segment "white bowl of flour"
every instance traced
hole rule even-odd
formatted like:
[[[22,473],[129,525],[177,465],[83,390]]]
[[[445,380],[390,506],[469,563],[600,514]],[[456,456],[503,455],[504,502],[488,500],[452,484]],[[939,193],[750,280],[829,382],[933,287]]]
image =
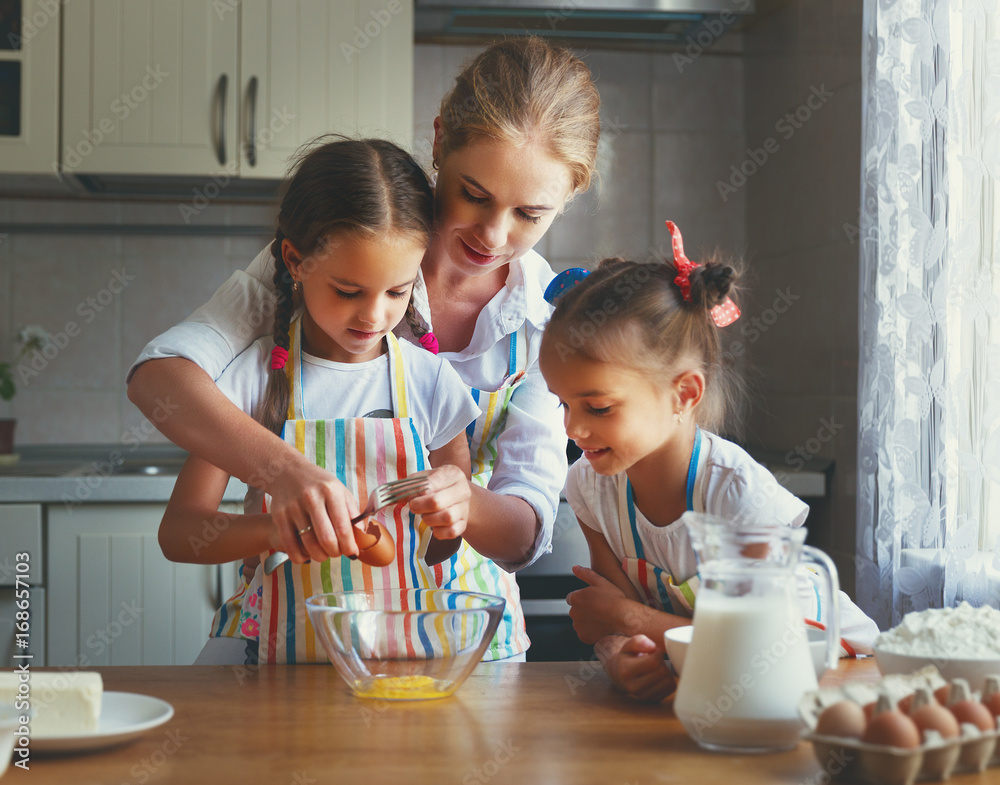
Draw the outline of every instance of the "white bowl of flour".
[[[929,665],[935,665],[944,679],[965,678],[973,691],[980,690],[986,677],[990,675],[1000,675],[1000,610],[985,606],[976,608],[964,602],[955,608],[935,609],[908,613],[898,626],[879,636],[874,647],[877,664],[883,674],[906,674]]]

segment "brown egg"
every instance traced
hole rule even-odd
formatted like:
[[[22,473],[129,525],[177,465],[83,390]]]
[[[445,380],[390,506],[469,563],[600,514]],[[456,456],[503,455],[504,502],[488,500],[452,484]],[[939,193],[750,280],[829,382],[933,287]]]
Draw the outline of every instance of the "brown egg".
[[[957,701],[948,707],[958,722],[972,724],[982,731],[995,730],[997,725],[995,717],[986,706],[979,702],[969,699]]]
[[[930,702],[915,709],[910,715],[920,732],[922,738],[926,738],[925,734],[927,730],[937,731],[945,739],[954,738],[960,736],[960,726],[953,713],[946,708],[935,702]]]
[[[866,720],[864,711],[860,705],[850,700],[843,700],[827,707],[819,716],[815,730],[816,734],[848,738],[861,738],[865,729]]]
[[[873,701],[866,704],[862,707],[866,722],[870,721],[875,712],[877,702]]]
[[[920,733],[915,723],[906,715],[896,709],[891,709],[875,714],[867,726],[862,736],[862,741],[877,745],[908,749],[919,747],[921,740]]]
[[[951,684],[947,684],[941,687],[940,687],[934,691],[934,697],[939,703],[946,706],[949,700],[951,689]]]
[[[360,551],[358,558],[362,563],[372,566],[384,567],[392,563],[397,555],[394,541],[388,530],[373,517],[366,521],[364,530],[358,525],[354,526],[355,539]]]
[[[985,680],[982,696],[982,702],[994,717],[1000,717],[1000,675],[991,675]]]
[[[905,714],[911,714],[911,709],[914,697],[912,693],[909,695],[905,696],[898,702],[897,707],[899,710]]]

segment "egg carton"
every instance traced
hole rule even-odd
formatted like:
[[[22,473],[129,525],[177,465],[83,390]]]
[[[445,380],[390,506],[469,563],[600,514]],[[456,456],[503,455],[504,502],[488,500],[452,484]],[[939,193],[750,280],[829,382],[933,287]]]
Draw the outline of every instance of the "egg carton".
[[[1000,765],[1000,730],[982,731],[973,725],[963,722],[960,737],[945,740],[935,731],[927,731],[925,742],[915,749],[903,749],[863,742],[857,739],[815,734],[819,715],[829,706],[842,700],[851,700],[863,706],[878,699],[879,694],[886,694],[894,705],[923,686],[934,690],[947,684],[933,665],[907,675],[890,675],[875,683],[848,683],[836,688],[828,688],[806,693],[798,709],[808,729],[802,738],[811,742],[818,763],[832,780],[865,781],[874,785],[911,785],[914,781],[946,780],[953,774],[984,771],[987,767]],[[978,692],[969,696],[977,701],[980,696]]]

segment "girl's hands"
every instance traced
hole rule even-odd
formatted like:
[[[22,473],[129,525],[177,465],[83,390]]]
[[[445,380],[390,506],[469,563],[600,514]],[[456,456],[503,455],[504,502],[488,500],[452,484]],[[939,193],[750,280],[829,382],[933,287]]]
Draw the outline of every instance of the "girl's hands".
[[[468,523],[471,488],[468,474],[455,465],[444,465],[412,476],[427,476],[429,487],[427,492],[410,500],[409,505],[412,511],[422,516],[423,521],[432,528],[433,537],[442,540],[451,539],[461,536],[465,531]]]
[[[358,550],[349,520],[360,512],[357,500],[334,475],[304,459],[293,468],[284,470],[279,482],[272,483],[271,515],[277,531],[279,549],[286,552],[293,563],[303,563],[310,560],[319,562],[342,555],[357,556]]]
[[[677,682],[662,653],[651,639],[645,635],[639,634],[626,639],[623,644],[614,643],[610,646],[621,646],[606,657],[605,669],[609,677],[617,687],[635,699],[646,702],[659,702],[674,692],[677,686]]]
[[[594,644],[607,635],[627,633],[628,621],[627,603],[631,602],[620,588],[593,570],[576,564],[573,568],[574,575],[590,585],[586,588],[577,590],[570,593],[567,597],[574,629],[583,643]]]

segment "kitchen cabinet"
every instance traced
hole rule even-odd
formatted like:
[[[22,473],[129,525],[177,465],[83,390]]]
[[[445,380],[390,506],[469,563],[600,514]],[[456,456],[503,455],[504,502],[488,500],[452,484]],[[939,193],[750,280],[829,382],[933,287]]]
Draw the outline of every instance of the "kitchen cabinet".
[[[59,505],[47,505],[48,557],[48,665],[89,667],[111,665],[191,664],[205,643],[214,611],[236,586],[236,565],[211,566],[170,563],[162,554],[156,537],[165,504],[87,504],[72,508]]]
[[[0,172],[19,174],[54,173],[58,161],[59,59],[59,34],[61,3],[56,0],[14,0],[0,6]]]
[[[44,562],[42,548],[42,506],[37,504],[2,504],[0,508],[0,542],[4,543],[0,556],[0,667],[14,667],[18,661],[14,659],[15,655],[31,655],[31,665],[45,665],[45,611]],[[26,647],[17,646],[19,639],[27,643]],[[18,622],[27,622],[27,629],[18,626]]]
[[[250,178],[281,178],[287,173],[288,157],[307,141],[327,132],[390,137],[406,146],[412,133],[413,13],[411,0],[340,0],[336,2],[309,2],[305,0],[179,0],[154,3],[150,0],[75,0],[66,5],[63,53],[63,172],[86,174],[198,175]]]
[[[238,167],[236,152],[239,20],[237,9],[227,4],[188,0],[154,3],[150,0],[73,0],[64,6],[62,137],[62,169],[64,173],[153,174],[198,175]]]

